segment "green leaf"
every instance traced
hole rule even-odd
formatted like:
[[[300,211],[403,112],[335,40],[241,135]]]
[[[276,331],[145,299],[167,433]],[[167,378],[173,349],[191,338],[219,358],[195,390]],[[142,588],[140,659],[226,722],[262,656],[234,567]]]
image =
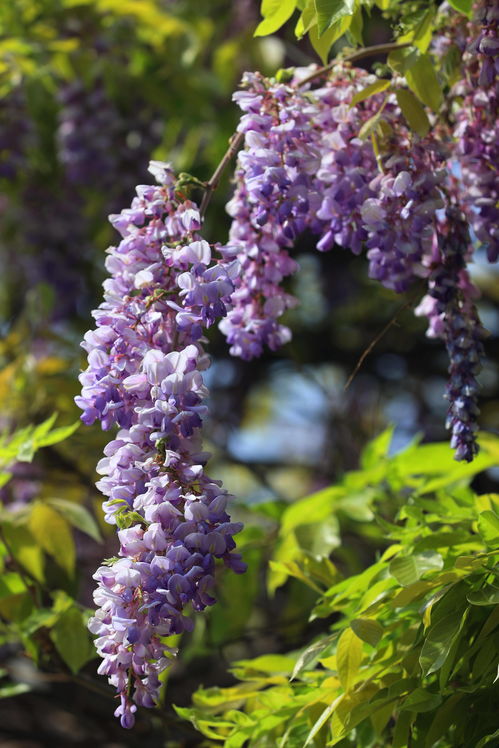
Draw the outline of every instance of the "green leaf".
[[[95,520],[86,508],[74,502],[58,498],[52,498],[45,502],[52,507],[75,527],[98,542],[102,542],[102,537],[98,526]]]
[[[317,734],[344,698],[346,694],[342,694],[324,709],[308,734],[305,743],[303,744],[303,748],[307,748],[312,742]]]
[[[29,522],[29,528],[34,537],[43,550],[53,557],[57,564],[71,576],[74,572],[75,560],[75,548],[73,538],[67,521],[56,511],[45,503],[35,502],[32,507]]]
[[[311,28],[316,22],[317,18],[313,0],[309,0],[298,21],[295,30],[295,34],[298,39],[301,39]]]
[[[409,712],[402,712],[398,716],[395,727],[392,742],[392,748],[406,748],[410,743],[411,728],[414,717],[414,715]]]
[[[430,127],[430,123],[425,111],[417,99],[409,90],[399,89],[396,93],[397,102],[410,128],[419,135],[423,137],[429,132]]]
[[[344,17],[353,14],[355,6],[355,0],[314,0],[317,16],[317,24],[319,37],[335,23]]]
[[[333,642],[337,638],[337,634],[335,634],[322,638],[316,642],[315,642],[302,651],[298,659],[295,664],[291,677],[291,680],[295,679],[308,665],[316,660]]]
[[[14,684],[9,684],[4,686],[0,686],[0,699],[8,698],[20,695],[24,693],[28,692],[32,689],[28,684],[24,683],[18,683]]]
[[[286,23],[292,15],[296,7],[296,0],[263,0],[261,10],[262,15],[264,20],[262,20],[254,32],[254,36],[265,36],[274,33]]]
[[[8,523],[7,522],[2,525],[2,531],[9,546],[17,562],[21,564],[27,572],[39,582],[43,582],[44,578],[44,561],[42,549],[37,544],[32,534],[25,526]]]
[[[360,129],[358,134],[360,138],[364,139],[368,137],[377,129],[380,124],[383,110],[386,104],[386,98],[379,110],[365,122]]]
[[[3,572],[0,578],[0,599],[20,594],[26,593],[26,586],[21,576],[16,572]]]
[[[362,457],[362,467],[369,468],[374,466],[378,458],[386,456],[388,448],[392,438],[393,432],[393,426],[383,432],[381,435],[369,443],[363,452]],[[358,103],[372,96],[389,88],[391,84],[391,80],[380,79],[363,89],[353,96],[349,107],[352,107]]]
[[[485,746],[489,745],[490,741],[494,740],[495,738],[499,738],[499,729],[498,729],[493,733],[486,736],[485,736],[477,743],[475,748],[485,748]]]
[[[309,39],[314,49],[319,56],[323,64],[327,64],[329,52],[334,43],[343,36],[350,26],[352,18],[352,16],[345,16],[336,22],[321,35],[318,34],[318,28],[315,24],[309,31]]]
[[[63,660],[74,674],[78,672],[82,666],[96,655],[94,647],[91,640],[81,612],[73,607],[63,613],[59,618],[50,632],[50,637]]]
[[[433,748],[437,743],[440,738],[444,736],[448,729],[454,722],[454,714],[459,701],[463,698],[463,694],[458,693],[449,697],[436,712],[427,734],[425,736],[425,748]]]
[[[427,712],[435,709],[442,703],[442,698],[439,694],[428,691],[422,688],[416,688],[403,702],[401,706],[401,710],[408,710],[416,712]]]
[[[470,604],[477,606],[486,606],[499,604],[499,588],[490,586],[468,593],[467,599]]]
[[[350,625],[355,634],[361,639],[374,647],[378,644],[384,632],[383,626],[376,620],[364,618],[358,618],[351,621]]]
[[[439,670],[445,661],[450,651],[454,641],[460,630],[463,624],[463,617],[455,612],[445,616],[434,625],[429,628],[428,633],[420,653],[419,660],[422,670],[424,676],[428,675]]]
[[[404,588],[416,582],[428,571],[440,571],[443,567],[444,563],[441,554],[428,552],[413,556],[397,556],[390,564],[390,573]]]
[[[478,524],[478,529],[481,536],[486,544],[492,547],[499,547],[499,517],[493,510],[487,510],[479,513]]]
[[[415,583],[427,572],[441,570],[443,567],[443,561],[442,556],[438,553],[427,552],[422,554],[409,556],[399,556],[391,562],[389,568],[390,572],[402,586],[406,587]]]
[[[40,448],[53,445],[62,442],[68,438],[79,429],[81,425],[81,421],[79,420],[74,423],[66,426],[58,427],[46,435],[40,438],[37,438],[35,433],[35,441],[37,448]]]
[[[354,686],[355,679],[361,664],[363,656],[362,645],[361,641],[349,626],[341,635],[338,641],[336,655],[338,676],[342,685],[347,692]]]
[[[448,0],[450,5],[455,9],[470,18],[472,14],[472,0]]]
[[[443,95],[434,67],[430,54],[421,54],[416,59],[414,63],[405,71],[405,75],[408,85],[420,100],[434,111],[438,111],[443,101]]]

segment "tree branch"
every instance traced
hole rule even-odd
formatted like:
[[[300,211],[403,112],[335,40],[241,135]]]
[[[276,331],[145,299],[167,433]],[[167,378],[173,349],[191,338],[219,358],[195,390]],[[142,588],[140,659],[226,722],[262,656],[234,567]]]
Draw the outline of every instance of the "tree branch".
[[[204,193],[200,208],[200,213],[203,217],[211,199],[211,195],[218,185],[222,174],[228,164],[236,154],[242,144],[244,137],[244,133],[240,132],[237,132],[232,135],[229,142],[229,146],[221,161],[210,179],[205,186],[205,193]]]
[[[412,42],[406,43],[394,43],[375,45],[363,48],[355,52],[351,55],[342,59],[336,58],[325,66],[315,71],[309,76],[300,82],[299,87],[301,87],[321,76],[327,73],[337,64],[343,62],[354,62],[378,54],[387,54],[394,51],[412,46]]]

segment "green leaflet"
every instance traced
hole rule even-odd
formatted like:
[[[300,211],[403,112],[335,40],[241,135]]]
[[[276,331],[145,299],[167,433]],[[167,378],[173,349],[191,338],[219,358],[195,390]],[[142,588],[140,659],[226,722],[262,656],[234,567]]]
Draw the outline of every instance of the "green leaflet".
[[[345,16],[352,15],[355,7],[355,0],[314,0],[317,17],[318,34],[320,38],[324,32]]]
[[[292,15],[296,7],[296,0],[263,0],[261,8],[263,19],[257,27],[254,33],[255,36],[265,36],[274,33],[286,23]]]

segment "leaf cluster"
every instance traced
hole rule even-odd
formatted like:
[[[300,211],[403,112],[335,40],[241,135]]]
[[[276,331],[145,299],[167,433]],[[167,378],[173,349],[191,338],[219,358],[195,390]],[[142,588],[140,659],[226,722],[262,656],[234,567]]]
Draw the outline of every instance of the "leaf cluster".
[[[445,444],[411,445],[399,454],[389,455],[390,431],[386,432],[366,448],[360,469],[347,474],[339,484],[292,504],[282,514],[268,579],[269,589],[275,589],[292,576],[316,592],[311,619],[324,619],[328,629],[302,649],[283,655],[271,654],[233,663],[232,672],[239,682],[228,688],[198,689],[191,708],[177,708],[179,715],[188,719],[213,743],[233,748],[240,746],[361,746],[371,748],[410,746],[443,748],[493,745],[497,736],[493,704],[498,696],[499,630],[499,590],[497,564],[499,549],[499,495],[477,495],[469,486],[475,474],[497,463],[499,439],[484,435],[479,459],[470,465],[455,465]],[[355,572],[348,568],[346,534],[351,541],[353,532],[378,549],[372,564]]]
[[[95,541],[101,541],[99,528],[92,514],[83,506],[66,498],[53,497],[39,498],[21,507],[2,506],[0,514],[0,642],[20,646],[40,669],[62,669],[74,674],[89,660],[96,656],[93,644],[86,627],[89,612],[75,601],[76,548],[72,528],[76,528]],[[2,486],[10,480],[9,466],[14,462],[30,462],[38,449],[60,443],[70,437],[78,427],[79,423],[54,428],[56,414],[40,424],[22,428],[10,435],[4,434],[0,439],[0,462]],[[25,683],[0,685],[0,698],[16,695],[30,689]]]

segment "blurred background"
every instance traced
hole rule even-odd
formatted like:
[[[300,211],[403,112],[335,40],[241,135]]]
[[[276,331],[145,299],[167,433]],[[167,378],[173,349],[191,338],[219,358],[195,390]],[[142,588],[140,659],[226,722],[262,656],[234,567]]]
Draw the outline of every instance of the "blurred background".
[[[207,180],[223,154],[238,118],[230,97],[243,71],[257,69],[269,75],[281,67],[319,62],[308,42],[297,43],[292,33],[258,39],[252,36],[260,16],[257,0],[203,0],[3,0],[0,17],[0,429],[10,431],[59,413],[59,424],[72,424],[80,415],[72,399],[78,391],[77,376],[83,362],[79,341],[92,324],[90,311],[100,303],[105,247],[117,240],[106,216],[130,205],[135,185],[148,182],[147,165],[150,158],[171,161],[176,168]],[[362,447],[390,423],[394,424],[393,450],[403,446],[420,433],[426,441],[446,439],[444,390],[447,362],[444,346],[425,337],[425,323],[412,314],[420,298],[414,290],[400,297],[368,279],[366,262],[338,248],[327,254],[313,253],[305,235],[294,250],[302,271],[289,283],[300,304],[285,320],[295,333],[292,343],[249,364],[230,357],[221,334],[211,330],[210,419],[205,431],[213,456],[209,471],[235,495],[233,516],[248,522],[240,541],[250,569],[245,579],[224,577],[220,585],[221,604],[197,620],[194,632],[181,642],[182,655],[171,670],[162,712],[141,714],[133,734],[124,734],[112,716],[113,695],[91,660],[79,677],[66,675],[49,662],[38,671],[5,636],[0,643],[0,672],[27,686],[25,693],[0,701],[0,745],[17,747],[86,745],[119,746],[201,745],[201,738],[173,713],[170,704],[188,704],[197,685],[230,684],[227,666],[231,660],[300,646],[323,621],[305,624],[308,599],[303,587],[291,580],[271,598],[262,583],[269,542],[282,506],[330,483],[357,466]],[[105,541],[102,545],[77,532],[78,577],[70,583],[72,595],[91,608],[92,574],[102,558],[116,553],[115,533],[101,521],[99,496],[94,486],[95,467],[107,438],[97,427],[79,429],[69,440],[42,450],[34,462],[11,465],[14,477],[0,492],[5,512],[41,497],[59,497],[85,506],[95,514]],[[478,257],[472,273],[483,294],[478,307],[490,335],[482,379],[482,428],[498,429],[499,272]],[[227,174],[211,203],[207,223],[208,239],[224,241],[229,224],[223,207],[231,192]],[[387,24],[375,9],[363,25],[365,45],[391,41]],[[353,567],[363,568],[373,549],[353,545],[341,552]],[[392,323],[345,387],[362,354],[392,319]],[[493,490],[498,476],[492,471],[481,477],[480,490]]]

